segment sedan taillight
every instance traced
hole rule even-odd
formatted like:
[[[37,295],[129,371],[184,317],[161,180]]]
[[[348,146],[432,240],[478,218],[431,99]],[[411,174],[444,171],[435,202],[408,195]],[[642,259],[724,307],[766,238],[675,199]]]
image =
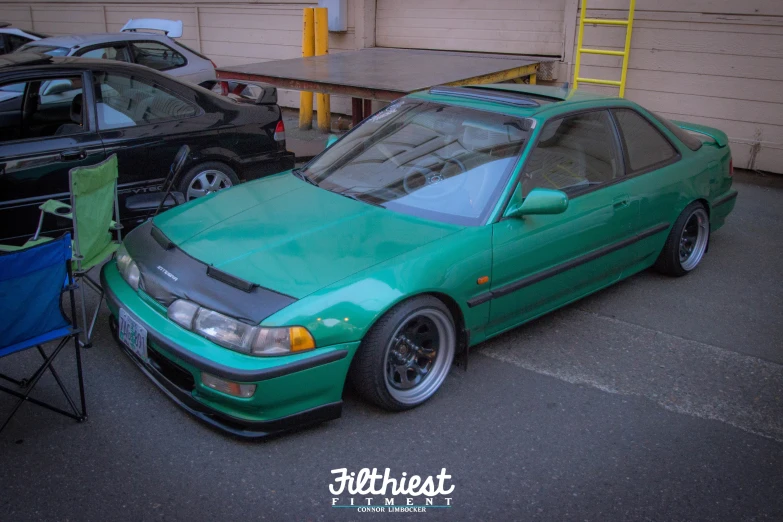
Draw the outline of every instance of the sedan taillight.
[[[285,127],[282,119],[278,121],[275,129],[274,138],[275,141],[280,142],[285,141]]]
[[[733,163],[733,159],[734,158],[730,159],[729,170],[729,176],[732,177],[733,177],[734,172]]]

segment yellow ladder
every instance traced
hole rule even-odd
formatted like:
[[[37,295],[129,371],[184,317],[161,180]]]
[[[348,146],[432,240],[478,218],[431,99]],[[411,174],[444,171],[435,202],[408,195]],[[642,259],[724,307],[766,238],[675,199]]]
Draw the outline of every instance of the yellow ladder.
[[[582,0],[579,25],[573,88],[577,89],[579,82],[613,86],[619,87],[619,96],[623,98],[625,89],[628,63],[628,59],[630,48],[635,7],[636,0],[630,0],[629,14],[628,19],[608,19],[586,18],[587,0]],[[602,25],[625,26],[626,30],[625,46],[623,51],[587,48],[583,48],[583,41],[584,27],[585,23]],[[614,80],[606,80],[580,77],[580,73],[581,57],[582,53],[623,57],[621,77],[620,81]]]

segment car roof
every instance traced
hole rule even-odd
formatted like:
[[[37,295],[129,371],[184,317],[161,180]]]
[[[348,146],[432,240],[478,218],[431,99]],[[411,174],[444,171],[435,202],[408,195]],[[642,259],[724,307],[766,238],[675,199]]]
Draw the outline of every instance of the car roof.
[[[165,35],[157,33],[137,32],[125,32],[121,33],[99,33],[75,35],[67,35],[50,37],[33,42],[36,45],[43,45],[68,48],[70,49],[87,45],[106,43],[111,42],[124,41],[152,40],[169,42],[172,40]]]
[[[45,54],[28,51],[23,51],[0,55],[0,71],[7,72],[11,70],[44,71],[51,68],[79,70],[120,71],[137,70],[148,75],[161,76],[171,80],[176,79],[144,66],[126,62],[93,58],[85,58],[72,56],[66,57],[53,57]]]

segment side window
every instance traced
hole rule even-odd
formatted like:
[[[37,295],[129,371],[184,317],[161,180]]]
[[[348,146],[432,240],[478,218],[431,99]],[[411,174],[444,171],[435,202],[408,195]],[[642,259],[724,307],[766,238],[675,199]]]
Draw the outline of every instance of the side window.
[[[562,190],[570,195],[584,190],[589,187],[609,182],[622,175],[612,124],[608,112],[604,110],[573,115],[549,121],[544,127],[538,142],[525,166],[522,177],[522,192],[525,197],[533,188],[540,187]]]
[[[8,40],[9,44],[9,48],[7,52],[12,52],[16,50],[30,41],[30,39],[16,35],[11,34],[7,34],[6,36]]]
[[[116,45],[110,45],[105,47],[95,48],[77,53],[78,56],[86,58],[104,59],[127,62],[131,62],[127,48],[124,44],[118,44]]]
[[[82,76],[67,76],[59,78],[31,79],[27,81],[0,85],[0,141],[41,138],[81,133],[86,131],[83,122]]]
[[[152,68],[159,71],[164,71],[184,66],[187,62],[184,56],[164,44],[157,42],[131,42],[134,61],[139,64]]]
[[[620,109],[614,111],[623,139],[628,156],[629,166],[629,171],[637,171],[646,169],[652,166],[666,162],[677,156],[677,152],[661,133],[641,115],[631,109]]]
[[[197,114],[196,107],[163,90],[152,83],[134,76],[128,76],[111,73],[95,73],[95,91],[97,103],[96,110],[99,130],[129,127],[161,121],[191,117]]]

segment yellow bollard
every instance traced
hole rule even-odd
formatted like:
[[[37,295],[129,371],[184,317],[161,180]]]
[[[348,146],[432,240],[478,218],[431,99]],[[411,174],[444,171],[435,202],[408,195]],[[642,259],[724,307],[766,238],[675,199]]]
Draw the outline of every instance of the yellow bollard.
[[[327,8],[314,8],[315,12],[315,19],[314,23],[315,31],[315,55],[318,56],[328,54],[328,25]],[[330,132],[331,128],[330,100],[328,94],[317,93],[317,118],[319,130],[323,132]]]
[[[302,50],[302,57],[309,57],[314,56],[315,48],[314,15],[313,8],[303,8],[303,15]],[[299,123],[299,128],[303,130],[308,130],[312,128],[313,108],[313,92],[301,91],[300,96]]]

